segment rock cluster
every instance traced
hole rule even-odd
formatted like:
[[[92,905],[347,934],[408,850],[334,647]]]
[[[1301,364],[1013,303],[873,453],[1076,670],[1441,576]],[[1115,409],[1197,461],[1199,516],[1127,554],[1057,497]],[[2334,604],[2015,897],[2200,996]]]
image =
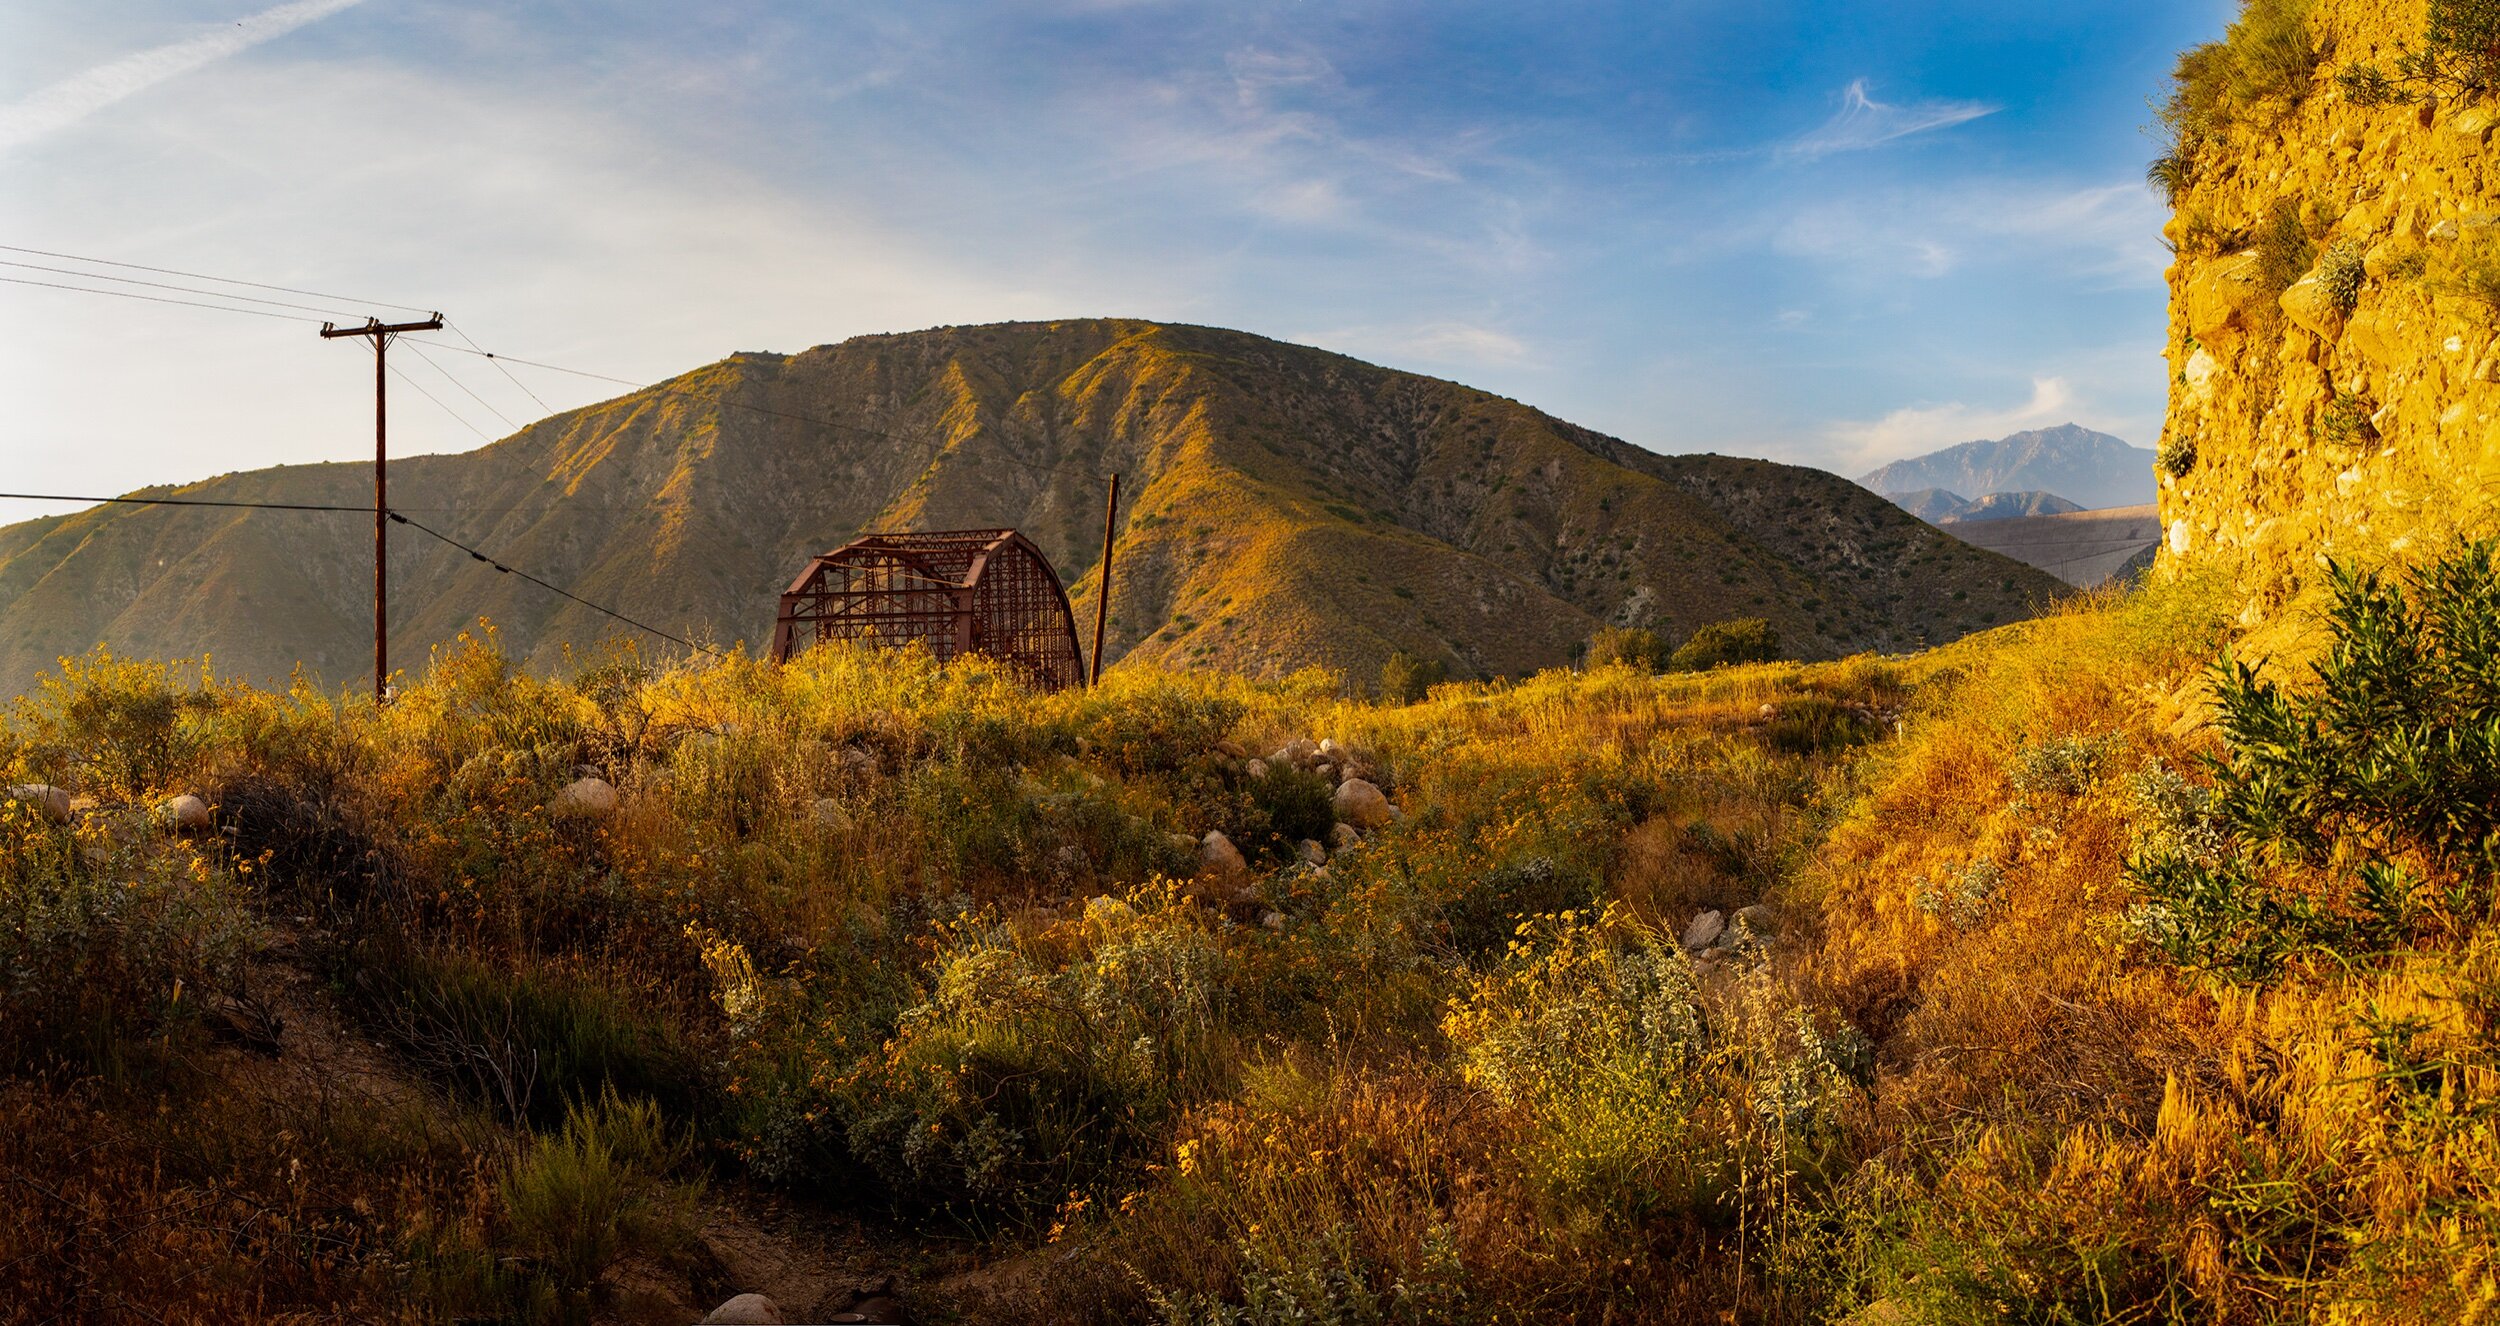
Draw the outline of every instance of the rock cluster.
[[[1255,755],[1239,742],[1228,738],[1214,743],[1210,755],[1247,780],[1264,780],[1286,770],[1322,776],[1334,784],[1331,804],[1335,821],[1325,842],[1309,838],[1294,845],[1294,863],[1325,879],[1333,857],[1358,847],[1365,833],[1380,831],[1405,817],[1378,784],[1379,766],[1373,756],[1332,739],[1295,738],[1264,755]],[[1198,838],[1172,834],[1173,850],[1194,855],[1198,871],[1190,893],[1206,901],[1227,905],[1248,903],[1255,897],[1250,868],[1239,848],[1219,829]],[[1283,914],[1270,911],[1256,919],[1275,930],[1287,924]]]

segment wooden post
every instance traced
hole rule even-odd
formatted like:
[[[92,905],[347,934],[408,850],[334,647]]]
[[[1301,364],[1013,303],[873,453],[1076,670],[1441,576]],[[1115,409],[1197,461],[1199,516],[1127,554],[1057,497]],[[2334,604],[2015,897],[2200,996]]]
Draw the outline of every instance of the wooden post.
[[[442,329],[439,312],[426,321],[386,325],[373,318],[363,327],[342,329],[325,322],[320,334],[324,338],[369,337],[374,345],[376,386],[373,607],[374,691],[377,708],[386,702],[389,674],[387,664],[387,531],[388,519],[386,467],[387,456],[386,349],[391,337],[402,332]]]
[[[1119,476],[1115,471],[1110,477],[1103,536],[1103,544],[1098,587],[1097,618],[1093,632],[1091,670],[1088,686],[1098,685],[1102,674],[1105,627],[1111,594],[1113,560]]]

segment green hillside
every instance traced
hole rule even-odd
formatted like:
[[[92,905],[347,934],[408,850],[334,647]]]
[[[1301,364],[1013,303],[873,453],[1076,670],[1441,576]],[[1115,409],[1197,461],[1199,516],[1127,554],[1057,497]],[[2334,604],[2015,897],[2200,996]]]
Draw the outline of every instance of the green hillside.
[[[1674,638],[1724,616],[1767,616],[1801,657],[1934,644],[2027,614],[2062,587],[2035,570],[1958,543],[1836,475],[1755,460],[1658,456],[1477,390],[1237,332],[1119,319],[959,328],[865,337],[792,355],[741,353],[649,389],[546,419],[478,452],[395,463],[393,502],[415,519],[639,619],[724,644],[768,637],[777,590],[807,557],[872,528],[1018,526],[1053,556],[1083,614],[1094,598],[1104,472],[1123,473],[1122,544],[1108,646],[1111,657],[1273,675],[1316,664],[1368,676],[1395,650],[1442,659],[1457,676],[1522,672],[1563,662],[1601,624],[1648,626]],[[103,643],[133,655],[213,655],[221,672],[280,678],[300,664],[332,685],[354,680],[367,660],[368,525],[357,515],[117,507],[0,528],[0,688],[16,690],[57,657]],[[614,632],[612,621],[406,530],[393,532],[394,662],[402,668],[485,617],[516,654],[542,666]],[[181,490],[193,497],[351,503],[368,500],[368,470],[351,462],[230,474]]]

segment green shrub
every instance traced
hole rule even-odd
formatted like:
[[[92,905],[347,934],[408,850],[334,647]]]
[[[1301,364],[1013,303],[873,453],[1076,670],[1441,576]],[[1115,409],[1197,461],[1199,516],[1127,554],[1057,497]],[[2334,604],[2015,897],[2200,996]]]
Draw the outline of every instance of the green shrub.
[[[2500,87],[2500,0],[2430,0],[2423,46],[2400,51],[2393,74],[2373,63],[2358,62],[2338,70],[2337,82],[2348,102],[2365,107],[2408,104],[2449,95],[2473,97]]]
[[[1603,902],[1604,888],[1593,872],[1557,861],[1553,856],[1539,855],[1493,868],[1474,878],[1444,912],[1451,944],[1460,954],[1475,957],[1499,953],[1514,935],[1522,919],[1566,912],[1589,913]]]
[[[1166,887],[1095,901],[1047,943],[1020,944],[1002,927],[970,917],[955,926],[933,967],[927,997],[901,1014],[886,1050],[841,1088],[832,1107],[845,1117],[849,1151],[905,1207],[991,1228],[1024,1224],[1048,1214],[1072,1191],[1094,1191],[1134,1172],[1184,1103],[1209,1093],[1228,1071],[1226,1016],[1234,959],[1196,910]]]
[[[2356,308],[2361,291],[2367,279],[2362,247],[2350,240],[2342,240],[2329,247],[2318,262],[2319,282],[2339,315],[2349,316]]]
[[[2365,108],[2408,103],[2413,100],[2413,94],[2404,83],[2374,63],[2357,62],[2339,68],[2336,76],[2339,90],[2347,102]]]
[[[1396,650],[1382,667],[1379,694],[1384,701],[1400,704],[1412,704],[1424,699],[1432,687],[1446,679],[1446,666],[1441,660],[1420,658]]]
[[[201,745],[198,717],[216,706],[214,693],[175,686],[171,664],[118,659],[102,646],[84,658],[62,660],[61,674],[44,678],[35,692],[19,700],[19,723],[31,768],[50,782],[87,791],[103,799],[133,802],[167,790],[175,775],[194,761]]]
[[[1692,966],[1671,939],[1615,919],[1565,912],[1521,927],[1498,972],[1483,977],[1473,992],[1453,1004],[1444,1024],[1466,1080],[1524,1118],[1529,1129],[1523,1158],[1540,1185],[1559,1203],[1610,1217],[1683,1211],[1714,1200],[1734,1159],[1722,1142],[1729,1119],[1711,1117],[1713,1050]]]
[[[1124,776],[1176,772],[1198,760],[1240,720],[1244,709],[1238,701],[1167,682],[1153,682],[1122,689],[1086,692],[1068,726],[1091,747],[1093,755]]]
[[[2225,40],[2184,51],[2173,70],[2170,94],[2156,110],[2157,129],[2166,144],[2147,176],[2175,202],[2192,181],[2207,147],[2225,132],[2241,110],[2267,102],[2296,103],[2306,96],[2323,55],[2308,25],[2313,0],[2246,0],[2241,17],[2231,26]]]
[[[1335,824],[1334,785],[1326,776],[1279,763],[1270,765],[1264,777],[1249,780],[1248,788],[1252,803],[1266,821],[1266,829],[1276,846],[1287,848],[1303,840],[1326,840]]]
[[[671,1182],[669,1176],[690,1154],[687,1143],[667,1127],[658,1108],[647,1101],[623,1099],[608,1091],[594,1100],[568,1106],[558,1131],[533,1141],[497,1189],[515,1248],[563,1294],[578,1300],[612,1266],[628,1255],[666,1255],[683,1247],[691,1237],[693,1187]]]
[[[2380,435],[2371,420],[2374,412],[2367,400],[2347,393],[2339,393],[2323,412],[2318,423],[2318,436],[2336,445],[2353,446],[2374,443]]]
[[[1825,754],[1881,739],[1885,731],[1884,726],[1860,710],[1824,695],[1806,695],[1782,702],[1760,735],[1769,748],[1787,754],[1805,756]]]
[[[1660,671],[1667,665],[1671,651],[1656,632],[1644,629],[1623,627],[1606,627],[1593,634],[1587,643],[1583,658],[1584,665],[1590,668],[1621,665],[1648,672]]]
[[[2198,456],[2194,441],[2183,433],[2165,430],[2159,442],[2155,461],[2157,469],[2176,478],[2184,478],[2194,470]]]
[[[2465,297],[2500,310],[2500,235],[2494,235],[2492,227],[2476,227],[2456,244],[2454,253],[2443,266],[2444,270],[2433,286],[2437,293]]]
[[[2274,98],[2297,102],[2305,98],[2323,54],[2309,26],[2314,0],[2248,0],[2238,21],[2230,27],[2226,44],[2231,54],[2229,91],[2243,105]]]
[[[2485,914],[2500,867],[2500,585],[2492,544],[2475,544],[2390,581],[2340,565],[2332,571],[2331,646],[2306,687],[2292,691],[2227,658],[2212,682],[2225,753],[2210,763],[2211,800],[2172,797],[2129,862],[2128,875],[2147,900],[2132,916],[2137,932],[2181,965],[2262,983],[2300,954],[2324,951],[2351,957],[2402,946],[2424,926],[2455,928]]]
[[[2500,0],[2431,0],[2425,37],[2428,50],[2450,77],[2467,90],[2486,91],[2500,85]]]
[[[154,842],[144,831],[123,829],[124,839],[92,828],[76,831],[44,822],[24,803],[0,800],[0,1066],[115,1070],[127,1050],[240,989],[243,969],[261,934],[243,895],[223,869],[181,847]]]
[[[2257,281],[2260,289],[2274,295],[2286,290],[2310,270],[2316,261],[2316,246],[2304,224],[2301,208],[2287,200],[2276,204],[2258,228],[2255,239],[2258,258]]]
[[[494,961],[473,953],[428,950],[397,938],[377,938],[352,950],[344,983],[360,1015],[396,1047],[412,1066],[516,1122],[561,1120],[582,1102],[618,1092],[688,1110],[702,1094],[701,1067],[671,1020],[586,976],[523,960]]]
[[[1711,623],[1700,628],[1672,655],[1671,664],[1677,671],[1702,671],[1726,665],[1773,661],[1779,657],[1780,645],[1776,629],[1766,618],[1743,618]]]

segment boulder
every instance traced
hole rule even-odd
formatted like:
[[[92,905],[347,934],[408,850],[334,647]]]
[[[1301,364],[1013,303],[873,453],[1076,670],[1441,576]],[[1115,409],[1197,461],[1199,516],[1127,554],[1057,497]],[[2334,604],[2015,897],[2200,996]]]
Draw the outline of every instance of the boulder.
[[[1287,928],[1288,919],[1283,913],[1275,911],[1268,911],[1261,919],[1262,926],[1268,930],[1281,933]]]
[[[1708,948],[1716,942],[1726,930],[1726,917],[1720,910],[1713,909],[1699,913],[1688,925],[1682,934],[1682,944],[1689,951],[1697,952]]]
[[[1340,822],[1332,827],[1329,837],[1329,845],[1332,850],[1338,852],[1346,851],[1358,846],[1361,840],[1359,831],[1352,825]]]
[[[856,745],[843,746],[838,758],[843,773],[871,777],[881,772],[881,762],[874,753]]]
[[[1244,765],[1244,772],[1252,779],[1265,779],[1269,773],[1269,766],[1266,761],[1258,759],[1251,759]]]
[[[204,831],[211,827],[212,819],[210,808],[203,799],[195,795],[183,794],[168,799],[158,806],[158,819],[166,827],[177,833],[192,833]]]
[[[1238,742],[1228,738],[1216,742],[1214,748],[1216,753],[1228,759],[1238,761],[1248,757],[1248,750]]]
[[[1755,936],[1767,937],[1775,932],[1776,926],[1770,907],[1765,904],[1754,904],[1737,910],[1732,919],[1735,924]]]
[[[10,799],[28,805],[42,818],[54,823],[65,823],[71,820],[73,813],[73,798],[68,791],[48,784],[32,783],[11,786],[8,793]]]
[[[823,829],[846,832],[854,828],[853,821],[846,808],[838,798],[824,797],[814,801],[811,810],[811,816],[815,824]]]
[[[551,811],[558,819],[589,821],[605,820],[615,813],[619,797],[614,786],[603,779],[593,777],[577,779],[560,790],[551,803]]]
[[[1236,879],[1247,873],[1247,862],[1243,855],[1227,836],[1220,831],[1210,831],[1198,844],[1199,868],[1202,875],[1225,880]]]
[[[1367,831],[1377,829],[1393,822],[1393,808],[1386,797],[1375,784],[1361,778],[1348,778],[1337,787],[1333,800],[1334,813],[1339,821]]]
[[[1175,852],[1194,853],[1199,849],[1200,840],[1184,833],[1172,833],[1167,835],[1167,843]]]
[[[1318,744],[1318,750],[1321,757],[1330,760],[1341,760],[1344,754],[1344,748],[1332,738],[1323,738]]]
[[[1297,852],[1301,860],[1307,864],[1314,866],[1324,865],[1328,859],[1328,850],[1317,840],[1305,839],[1298,844]]]
[[[702,1326],[784,1326],[785,1320],[775,1302],[767,1296],[756,1293],[742,1293],[724,1302],[703,1319]]]
[[[2291,322],[2330,344],[2340,336],[2344,317],[2320,276],[2314,272],[2302,277],[2278,297],[2278,305]]]
[[[2190,333],[2201,341],[2210,341],[2227,327],[2244,324],[2248,312],[2263,295],[2256,285],[2257,258],[2251,253],[2200,263],[2173,298],[2186,319]]]

